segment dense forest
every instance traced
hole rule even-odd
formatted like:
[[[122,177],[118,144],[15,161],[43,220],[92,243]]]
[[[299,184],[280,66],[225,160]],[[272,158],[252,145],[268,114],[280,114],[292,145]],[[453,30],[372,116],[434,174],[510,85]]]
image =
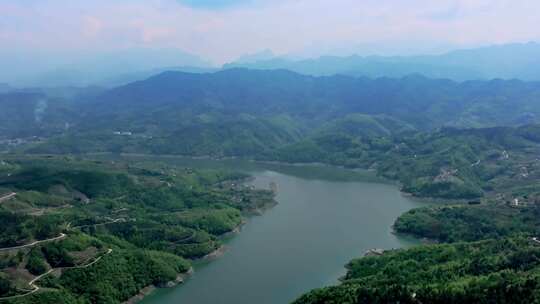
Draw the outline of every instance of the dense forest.
[[[522,238],[510,238],[466,243],[456,243],[440,245],[421,246],[406,250],[397,250],[386,252],[382,256],[366,257],[351,261],[347,266],[348,272],[339,286],[329,287],[313,291],[296,300],[294,304],[321,303],[331,304],[348,303],[496,303],[533,303],[539,301],[537,290],[540,286],[539,272],[540,268],[539,260],[540,246],[530,239]]]
[[[307,76],[283,70],[264,71],[241,69],[231,69],[212,73],[195,74],[182,72],[165,72],[147,79],[104,91],[85,89],[62,92],[47,90],[16,90],[0,94],[0,108],[5,114],[0,121],[1,140],[20,140],[39,144],[28,151],[54,153],[77,153],[110,151],[167,154],[226,156],[263,156],[280,148],[335,129],[353,132],[355,136],[387,136],[410,131],[432,131],[444,126],[464,128],[479,127],[512,126],[539,123],[540,109],[534,102],[540,95],[540,83],[515,80],[501,80],[457,82],[443,79],[430,79],[417,75],[400,78],[382,78],[372,79],[338,75],[322,77]]]
[[[243,174],[225,171],[205,170],[168,166],[150,162],[127,163],[83,160],[66,157],[37,157],[5,156],[0,167],[0,198],[10,193],[14,194],[0,204],[1,235],[0,242],[0,298],[9,303],[116,303],[125,301],[149,285],[164,286],[180,282],[190,268],[190,261],[210,254],[221,246],[220,236],[235,229],[242,224],[244,216],[269,207],[275,204],[272,191],[250,189],[238,182],[247,177]],[[43,287],[43,292],[29,292]],[[30,283],[35,277],[36,283]]]

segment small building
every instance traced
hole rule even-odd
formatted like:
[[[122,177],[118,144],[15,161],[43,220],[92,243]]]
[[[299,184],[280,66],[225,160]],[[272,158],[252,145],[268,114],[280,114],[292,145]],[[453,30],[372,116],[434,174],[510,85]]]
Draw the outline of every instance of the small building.
[[[371,256],[380,256],[384,254],[384,250],[383,249],[373,248],[375,249],[371,249],[367,250],[364,256],[368,257]]]

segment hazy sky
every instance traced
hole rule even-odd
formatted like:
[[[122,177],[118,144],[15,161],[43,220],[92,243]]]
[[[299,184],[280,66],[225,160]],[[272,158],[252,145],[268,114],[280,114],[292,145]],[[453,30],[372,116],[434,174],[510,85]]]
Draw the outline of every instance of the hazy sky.
[[[0,48],[6,50],[81,51],[101,51],[136,47],[177,48],[199,55],[216,63],[222,63],[244,54],[269,49],[278,54],[318,54],[328,52],[350,52],[355,51],[387,53],[417,52],[512,42],[540,41],[540,1],[534,0],[213,0],[0,0]]]

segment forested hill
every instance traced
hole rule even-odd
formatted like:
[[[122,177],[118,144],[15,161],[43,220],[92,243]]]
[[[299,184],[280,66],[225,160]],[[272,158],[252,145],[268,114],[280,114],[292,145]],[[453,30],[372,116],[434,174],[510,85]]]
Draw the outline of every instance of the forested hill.
[[[49,98],[44,94],[40,92],[26,91],[15,91],[2,93],[0,90],[0,140],[5,137],[12,138],[23,138],[35,136],[47,136],[58,133],[59,131],[64,130],[65,124],[72,121],[71,109],[67,101]]]
[[[181,275],[187,272],[193,260],[206,256],[222,246],[221,236],[238,228],[243,222],[243,215],[258,214],[275,205],[273,192],[266,190],[255,190],[243,185],[245,174],[223,170],[201,170],[149,161],[135,162],[82,160],[67,156],[53,157],[11,156],[3,155],[0,167],[0,302],[9,304],[56,303],[66,304],[99,303],[124,303],[146,286],[171,286],[183,281]]]
[[[282,70],[260,70],[232,69],[213,73],[202,74],[179,72],[166,72],[145,80],[118,87],[86,100],[78,96],[64,98],[74,112],[61,115],[49,111],[43,116],[43,120],[53,119],[61,124],[68,121],[80,130],[86,130],[90,124],[93,129],[128,128],[137,128],[139,133],[152,133],[151,129],[170,129],[183,124],[223,120],[223,116],[231,117],[244,114],[265,118],[283,115],[291,117],[307,126],[342,117],[346,114],[359,113],[370,115],[386,115],[405,122],[419,129],[430,129],[442,126],[471,127],[482,127],[500,125],[520,125],[540,121],[540,82],[506,81],[500,80],[459,82],[437,79],[431,79],[416,75],[399,78],[358,78],[346,76],[313,77]],[[15,104],[23,105],[27,97],[15,93],[0,95],[0,109],[4,112]],[[2,125],[20,119],[20,114],[15,113],[2,120]],[[28,110],[39,110],[38,104],[33,104]],[[51,98],[46,95],[44,99],[50,107]],[[81,115],[83,119],[73,119],[74,114]]]
[[[145,80],[112,89],[96,96],[84,98],[46,99],[47,108],[40,112],[37,103],[28,107],[29,113],[42,113],[33,130],[49,140],[32,151],[39,152],[96,152],[103,151],[225,156],[250,156],[264,154],[321,133],[343,133],[355,136],[387,136],[404,132],[431,131],[443,126],[466,128],[502,126],[517,126],[540,122],[540,83],[502,80],[458,82],[425,78],[417,75],[397,79],[385,78],[372,79],[344,76],[314,77],[283,70],[264,71],[258,70],[232,69],[214,73],[196,74],[181,72],[166,72]],[[19,137],[17,130],[26,130],[28,120],[16,113],[3,119],[0,124],[5,130],[0,137]],[[22,101],[12,93],[5,98],[0,98],[0,110]],[[49,111],[60,105],[63,111]]]
[[[285,114],[312,120],[321,119],[325,120],[349,113],[384,114],[406,121],[420,128],[431,128],[443,125],[474,126],[506,125],[521,124],[539,119],[540,107],[533,102],[540,99],[540,83],[532,82],[494,80],[490,81],[472,81],[460,83],[447,80],[430,79],[416,75],[393,79],[389,78],[372,79],[343,76],[316,77],[303,75],[284,70],[260,70],[232,69],[209,74],[194,74],[179,72],[167,72],[148,79],[113,89],[98,97],[87,111],[90,118],[98,114],[122,115],[145,114],[138,111],[157,113],[166,109],[186,113],[218,112],[223,114],[244,113],[255,115],[272,115]]]

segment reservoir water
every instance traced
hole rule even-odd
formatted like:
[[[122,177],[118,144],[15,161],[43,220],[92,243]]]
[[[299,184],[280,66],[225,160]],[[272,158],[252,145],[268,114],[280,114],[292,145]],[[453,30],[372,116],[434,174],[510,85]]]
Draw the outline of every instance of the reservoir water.
[[[252,183],[255,187],[268,189],[271,182],[276,183],[278,205],[261,216],[250,218],[239,234],[225,241],[226,252],[216,260],[196,263],[194,275],[183,284],[175,288],[157,290],[143,300],[142,304],[272,304],[289,303],[302,294],[312,289],[338,283],[338,278],[345,274],[344,265],[353,258],[362,256],[366,250],[373,248],[387,249],[405,247],[415,244],[415,240],[392,235],[391,225],[400,214],[422,204],[402,195],[396,186],[375,181],[369,174],[328,167],[274,165],[232,161],[198,161],[170,158],[168,162],[197,167],[226,167],[247,172],[254,176]]]

